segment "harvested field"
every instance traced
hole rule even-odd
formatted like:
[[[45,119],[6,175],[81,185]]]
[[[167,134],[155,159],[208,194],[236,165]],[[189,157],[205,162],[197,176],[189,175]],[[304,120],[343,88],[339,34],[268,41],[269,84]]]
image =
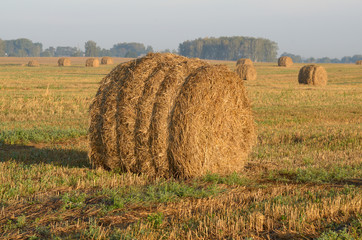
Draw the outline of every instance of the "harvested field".
[[[362,138],[361,133],[362,97],[361,66],[354,64],[321,64],[328,72],[328,85],[320,88],[298,83],[296,79],[303,64],[295,63],[287,68],[278,67],[275,63],[253,63],[259,74],[256,80],[243,82],[249,97],[257,130],[257,142],[246,161],[243,171],[224,175],[207,173],[202,176],[187,180],[153,178],[145,174],[124,173],[92,168],[88,160],[89,149],[87,136],[89,124],[89,107],[102,79],[107,76],[114,66],[102,65],[97,68],[84,68],[85,58],[71,58],[72,66],[63,68],[57,66],[57,58],[39,58],[40,68],[23,67],[32,59],[0,58],[0,239],[218,239],[336,239],[361,239],[362,159]],[[180,83],[170,75],[167,82],[159,86],[165,94],[154,94],[153,88],[147,88],[148,97],[139,104],[134,104],[140,109],[146,109],[153,95],[157,101],[157,122],[168,122],[165,113]],[[147,134],[167,130],[167,124],[149,126]],[[207,61],[211,64],[224,64],[235,71],[235,61]],[[164,149],[165,137],[160,137],[153,151]],[[145,139],[139,130],[137,137],[141,143]],[[140,131],[148,125],[137,121]],[[116,65],[124,60],[115,58]]]

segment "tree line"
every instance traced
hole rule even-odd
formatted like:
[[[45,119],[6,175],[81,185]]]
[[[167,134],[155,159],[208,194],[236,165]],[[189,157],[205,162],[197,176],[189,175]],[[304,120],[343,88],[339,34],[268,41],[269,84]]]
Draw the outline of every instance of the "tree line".
[[[255,62],[261,61],[262,62],[271,62],[276,61],[277,55],[278,47],[277,43],[267,39],[261,38],[246,37],[238,36],[233,37],[207,38],[199,38],[195,40],[187,41],[184,42],[179,45],[179,54],[185,56],[189,57],[193,57],[205,59],[228,60],[236,60],[242,58],[248,58]]]
[[[8,56],[11,57],[55,57],[68,56],[75,57],[79,56],[100,57],[104,56],[123,57],[127,57],[134,58],[148,53],[149,52],[153,52],[153,48],[150,46],[145,46],[144,44],[132,42],[133,43],[122,43],[114,44],[112,48],[108,49],[101,48],[97,46],[96,42],[90,40],[85,43],[85,52],[76,47],[65,46],[51,47],[44,50],[41,43],[33,43],[30,39],[20,38],[22,39],[10,40],[0,40],[0,57]]]
[[[267,39],[237,36],[235,37],[205,38],[201,38],[194,40],[185,41],[179,44],[178,51],[166,49],[160,52],[170,52],[189,57],[195,57],[203,59],[228,60],[236,60],[242,58],[249,58],[254,61],[271,62],[276,61],[278,48],[277,43]],[[127,43],[126,42],[114,44],[112,48],[108,49],[99,47],[95,41],[90,40],[85,43],[84,47],[85,52],[76,47],[67,46],[49,47],[43,51],[43,44],[24,38],[14,40],[0,40],[0,57],[8,56],[19,57],[47,57],[76,56],[99,57],[105,56],[120,57],[126,57],[135,58],[154,51],[151,46],[145,46],[144,44],[135,42]],[[354,63],[358,60],[362,60],[362,55],[346,56],[340,59],[324,57],[322,58],[303,58],[299,55],[284,52],[281,56],[288,56],[292,58],[293,62],[316,63]]]
[[[292,58],[293,62],[298,63],[354,63],[359,60],[362,60],[362,55],[358,54],[351,56],[347,56],[340,58],[342,59],[325,57],[321,58],[312,58],[314,57],[307,58],[303,58],[299,55],[297,55],[289,53],[284,52],[281,56],[287,56]]]

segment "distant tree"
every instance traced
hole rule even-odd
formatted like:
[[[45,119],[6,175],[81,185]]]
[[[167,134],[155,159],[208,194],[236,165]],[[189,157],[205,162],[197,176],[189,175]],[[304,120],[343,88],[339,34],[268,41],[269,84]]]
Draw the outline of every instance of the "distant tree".
[[[111,56],[118,57],[137,57],[141,55],[143,55],[150,51],[153,51],[152,47],[148,46],[147,49],[146,49],[144,45],[145,44],[132,42],[133,43],[120,43],[116,44],[110,49],[111,55]]]
[[[343,57],[340,61],[342,63],[354,63],[359,60],[362,60],[362,55],[353,55],[355,56],[350,57],[352,56],[347,56]]]
[[[303,62],[310,63],[315,63],[316,61],[316,59],[312,57],[311,57],[307,59]]]
[[[276,43],[267,39],[237,36],[233,37],[207,38],[201,38],[194,40],[190,41],[186,41],[180,44],[179,45],[178,54],[189,57],[195,57],[205,59],[228,60],[236,60],[242,58],[249,58],[254,61],[275,61],[276,59],[278,47]]]
[[[362,55],[354,55],[351,59],[353,63],[354,63],[359,60],[362,60]]]
[[[83,56],[84,52],[82,51],[78,48],[76,48],[76,52],[75,50],[71,55],[73,57],[79,57]]]
[[[351,63],[352,61],[352,57],[348,56],[346,56],[342,58],[341,61],[343,63]]]
[[[68,47],[70,46],[64,47],[59,47],[59,45],[56,49],[55,54],[56,57],[68,56],[72,56],[76,55],[79,51],[79,49],[75,47]]]
[[[302,57],[299,55],[295,55],[290,53],[284,52],[284,53],[280,55],[282,56],[287,56],[291,58],[292,58],[293,62],[296,63],[301,63],[302,61]]]
[[[333,63],[340,63],[341,62],[340,59],[336,58],[334,58],[330,60],[332,64]]]
[[[54,57],[55,55],[55,51],[57,50],[53,47],[50,47],[46,49],[39,55],[42,57]]]
[[[331,59],[328,57],[324,57],[322,58],[318,58],[316,61],[316,62],[321,63],[331,63]]]
[[[5,52],[9,55],[7,56],[24,57],[38,57],[42,51],[42,44],[40,43],[34,43],[30,40],[29,39],[21,38],[22,39],[10,40],[6,40],[5,43]]]
[[[100,49],[99,46],[98,48],[96,42],[90,40],[85,43],[85,56],[90,57],[97,57],[99,53]]]
[[[107,56],[111,56],[111,51],[108,49],[103,49],[105,48],[101,49],[99,47],[99,55],[100,57]]]
[[[124,57],[129,58],[134,58],[138,57],[137,53],[133,51],[129,51],[129,53],[128,51]]]
[[[0,39],[0,57],[6,56],[5,55],[5,42],[4,41]]]
[[[153,50],[152,46],[147,46],[146,50],[145,51],[146,53],[153,52],[155,51]]]

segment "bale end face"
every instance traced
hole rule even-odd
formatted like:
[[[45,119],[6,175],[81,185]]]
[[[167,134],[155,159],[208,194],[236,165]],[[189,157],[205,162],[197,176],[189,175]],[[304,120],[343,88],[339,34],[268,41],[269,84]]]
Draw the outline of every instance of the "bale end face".
[[[327,83],[328,79],[326,70],[321,66],[313,65],[306,65],[300,69],[298,77],[298,82],[301,84],[305,84],[317,86],[325,86]]]
[[[187,178],[199,176],[209,172],[223,174],[227,174],[236,171],[242,171],[248,154],[254,142],[255,136],[255,132],[254,125],[249,103],[243,83],[234,72],[229,71],[225,66],[208,66],[202,68],[197,72],[189,77],[184,84],[180,93],[176,99],[171,120],[169,133],[168,154],[171,170],[176,177]]]

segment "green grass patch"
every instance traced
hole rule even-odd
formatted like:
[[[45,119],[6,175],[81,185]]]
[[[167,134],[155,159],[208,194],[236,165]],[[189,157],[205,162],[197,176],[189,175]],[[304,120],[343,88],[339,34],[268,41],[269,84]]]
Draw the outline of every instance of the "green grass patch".
[[[106,189],[98,193],[103,196],[106,194],[104,203],[107,210],[121,209],[130,204],[135,205],[144,204],[174,202],[182,198],[202,198],[214,196],[222,192],[223,190],[215,184],[210,185],[202,187],[196,183],[192,185],[188,185],[182,182],[173,180],[169,181],[163,181],[159,183],[151,184],[147,186],[134,186],[129,188],[113,189],[115,190]]]
[[[219,174],[209,173],[208,173],[201,179],[206,182],[210,182],[216,184],[225,184],[230,186],[234,186],[237,185],[242,186],[246,185],[250,183],[250,179],[247,178],[235,172],[231,174],[226,176],[220,176]]]
[[[54,142],[66,139],[75,138],[87,135],[87,129],[66,128],[66,129],[55,127],[41,127],[43,128],[24,129],[20,129],[4,130],[0,131],[0,144],[20,144],[37,143],[41,142],[46,143]]]
[[[348,181],[348,180],[356,178],[362,178],[362,163],[354,165],[333,166],[326,168],[319,168],[313,167],[290,169],[274,170],[269,173],[268,177],[270,180],[281,181],[291,181],[301,183],[332,183]]]

